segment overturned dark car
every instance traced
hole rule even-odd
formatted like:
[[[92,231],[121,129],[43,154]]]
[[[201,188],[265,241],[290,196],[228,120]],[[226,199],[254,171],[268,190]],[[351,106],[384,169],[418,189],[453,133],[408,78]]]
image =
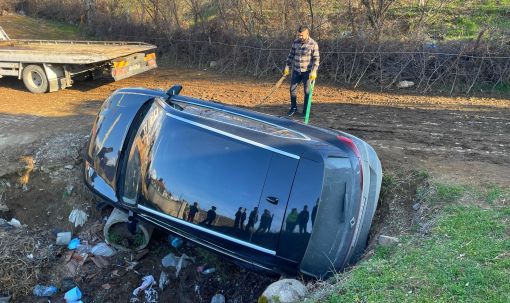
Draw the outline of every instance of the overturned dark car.
[[[346,133],[310,126],[291,120],[179,95],[182,87],[174,86],[167,92],[138,88],[121,89],[113,93],[104,103],[92,129],[84,167],[85,182],[95,193],[117,208],[133,212],[136,216],[242,263],[278,273],[303,274],[315,277],[323,277],[356,261],[363,254],[380,192],[382,174],[380,162],[374,150],[362,140]]]

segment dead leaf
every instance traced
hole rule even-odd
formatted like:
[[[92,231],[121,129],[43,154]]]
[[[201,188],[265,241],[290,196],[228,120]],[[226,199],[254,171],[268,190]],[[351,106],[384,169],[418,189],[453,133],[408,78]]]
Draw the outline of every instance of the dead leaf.
[[[91,259],[95,264],[98,268],[105,268],[109,266],[110,264],[106,259],[100,256],[93,256],[95,257],[91,257]]]
[[[80,263],[77,261],[73,259],[66,263],[66,277],[70,277],[74,278],[77,274],[79,270],[80,266]]]
[[[65,260],[66,263],[70,261],[73,256],[74,252],[75,251],[68,251],[67,253],[66,251]]]

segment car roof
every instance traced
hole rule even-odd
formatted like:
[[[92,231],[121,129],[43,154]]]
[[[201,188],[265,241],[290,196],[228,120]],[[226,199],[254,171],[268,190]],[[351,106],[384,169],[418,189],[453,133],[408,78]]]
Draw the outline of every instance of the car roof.
[[[251,139],[284,151],[318,161],[329,154],[333,153],[337,156],[347,156],[340,146],[337,136],[342,133],[297,122],[291,119],[274,116],[239,107],[227,105],[213,101],[209,101],[182,95],[177,95],[170,97],[163,91],[143,88],[125,88],[116,91],[116,93],[141,94],[162,98],[168,105],[176,104],[182,107],[187,106],[182,112],[208,120],[214,125],[221,123],[221,128],[227,128],[230,133]]]

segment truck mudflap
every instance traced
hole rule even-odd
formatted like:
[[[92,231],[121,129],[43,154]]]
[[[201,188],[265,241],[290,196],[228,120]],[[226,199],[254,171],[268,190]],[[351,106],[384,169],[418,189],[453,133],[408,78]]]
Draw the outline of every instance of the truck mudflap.
[[[114,59],[111,63],[111,74],[112,78],[116,81],[124,79],[143,72],[153,69],[157,67],[156,56],[157,55],[153,52],[145,54],[146,53],[138,53],[127,56]]]

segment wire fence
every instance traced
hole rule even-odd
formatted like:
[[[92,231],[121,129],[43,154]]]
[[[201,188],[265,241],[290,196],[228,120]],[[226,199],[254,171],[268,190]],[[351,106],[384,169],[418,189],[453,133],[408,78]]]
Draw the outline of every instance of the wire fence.
[[[383,36],[365,26],[363,13],[340,10],[345,15],[337,15],[335,20],[346,18],[352,13],[352,32],[340,32],[341,22],[329,20],[330,30],[318,40],[321,56],[319,79],[354,88],[361,87],[389,90],[399,87],[401,82],[408,81],[408,89],[423,93],[437,92],[453,94],[471,94],[475,92],[495,92],[510,86],[510,34],[506,28],[483,28],[472,41],[426,42],[431,38],[423,33],[412,36],[404,34],[397,28],[400,23],[395,23],[383,29]],[[290,46],[289,32],[275,27],[275,23],[271,25],[274,30],[268,33],[249,30],[252,25],[260,29],[266,19],[258,19],[252,14],[249,19],[243,18],[242,13],[251,6],[249,2],[229,3],[235,8],[231,11],[226,6],[217,19],[200,21],[199,7],[184,10],[195,16],[194,25],[182,26],[176,21],[180,11],[171,5],[173,1],[157,1],[138,12],[126,11],[124,7],[107,1],[68,1],[64,7],[55,4],[59,0],[42,0],[37,2],[23,1],[26,10],[40,16],[60,16],[62,20],[78,22],[92,35],[100,39],[128,40],[143,41],[158,45],[158,53],[172,63],[213,69],[220,73],[236,73],[247,74],[257,77],[273,77],[283,69]],[[272,9],[302,16],[303,11],[269,5]],[[437,6],[434,10],[450,10],[450,6]],[[97,3],[92,14],[92,8],[83,3]],[[475,6],[465,4],[462,9]],[[413,10],[407,6],[404,12]],[[281,25],[288,28],[293,24]]]
[[[362,40],[346,39],[320,42],[321,63],[318,77],[349,87],[356,88],[360,87],[377,88],[383,91],[397,88],[402,81],[407,81],[408,89],[423,93],[438,92],[452,94],[471,94],[475,92],[493,93],[510,86],[510,57],[507,46],[496,45],[486,41],[479,41],[468,44],[417,44],[413,46],[408,43],[393,42],[373,43]],[[237,41],[215,41],[211,39],[184,38],[171,37],[149,37],[150,42],[159,45],[160,53],[165,55],[172,63],[214,69],[220,73],[238,73],[247,74],[257,77],[266,77],[281,73],[290,47],[290,41],[271,40],[267,41],[244,39]],[[136,39],[135,36],[124,35],[116,37],[122,39]]]

